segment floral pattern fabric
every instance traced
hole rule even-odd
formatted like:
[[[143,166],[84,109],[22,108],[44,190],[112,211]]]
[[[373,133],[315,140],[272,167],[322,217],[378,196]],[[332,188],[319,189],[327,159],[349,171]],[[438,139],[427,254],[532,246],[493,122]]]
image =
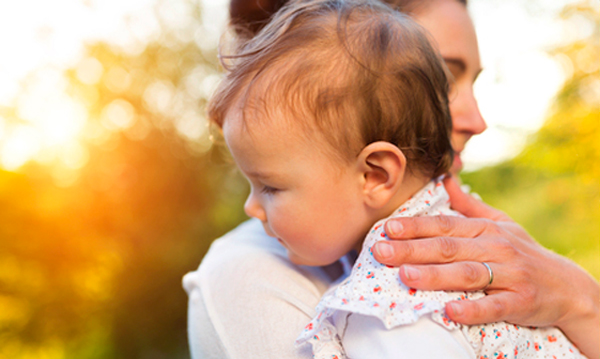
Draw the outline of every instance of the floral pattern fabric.
[[[485,296],[484,292],[433,291],[422,291],[407,287],[400,279],[396,268],[385,266],[375,260],[371,249],[376,242],[388,240],[383,228],[385,218],[374,225],[365,239],[361,252],[347,277],[338,285],[330,289],[322,298],[316,309],[317,314],[305,328],[296,341],[297,346],[307,343],[312,344],[314,357],[318,359],[346,358],[342,341],[333,322],[333,317],[337,310],[380,318],[387,329],[403,325],[410,325],[426,315],[447,330],[460,330],[471,345],[478,359],[531,358],[584,358],[579,352],[557,328],[527,328],[501,322],[484,325],[468,326],[453,322],[445,314],[444,307],[447,302],[457,300],[473,300]],[[450,208],[448,195],[439,178],[432,181],[395,211],[390,217],[407,217],[443,215],[461,216]]]

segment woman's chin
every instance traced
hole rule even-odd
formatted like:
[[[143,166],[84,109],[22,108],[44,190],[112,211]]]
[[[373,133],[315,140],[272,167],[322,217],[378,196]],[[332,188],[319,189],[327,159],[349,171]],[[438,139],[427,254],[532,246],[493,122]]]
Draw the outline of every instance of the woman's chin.
[[[459,154],[455,154],[452,165],[449,172],[454,176],[458,176],[460,172],[461,172],[463,167],[463,163],[461,159]]]

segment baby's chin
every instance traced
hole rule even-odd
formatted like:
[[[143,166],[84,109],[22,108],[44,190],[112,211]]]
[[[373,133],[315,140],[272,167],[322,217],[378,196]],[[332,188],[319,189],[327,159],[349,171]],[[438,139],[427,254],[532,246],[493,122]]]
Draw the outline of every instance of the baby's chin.
[[[292,263],[296,265],[313,266],[317,266],[321,267],[330,265],[330,264],[334,263],[339,259],[334,259],[312,258],[307,258],[299,256],[292,252],[288,248],[288,257]]]
[[[296,265],[315,266],[321,266],[323,265],[319,263],[319,261],[307,259],[296,255],[288,250],[288,257],[292,263]]]

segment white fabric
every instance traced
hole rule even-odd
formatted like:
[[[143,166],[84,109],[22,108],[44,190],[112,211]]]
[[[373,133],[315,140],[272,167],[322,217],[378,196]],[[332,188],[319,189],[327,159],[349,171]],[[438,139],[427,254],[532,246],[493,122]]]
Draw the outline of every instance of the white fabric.
[[[343,335],[345,348],[350,357],[354,359],[365,358],[387,358],[402,359],[425,358],[461,359],[468,358],[475,359],[475,355],[464,335],[459,331],[448,331],[425,315],[411,325],[404,325],[389,329],[385,328],[383,322],[378,318],[344,312],[342,318],[336,318],[336,329]]]
[[[444,308],[446,303],[453,300],[469,300],[484,297],[484,292],[421,291],[409,288],[401,282],[396,269],[385,266],[374,259],[372,249],[374,244],[388,239],[383,229],[384,219],[376,223],[365,239],[362,249],[348,277],[325,294],[317,307],[315,316],[301,333],[297,341],[298,347],[307,342],[312,344],[315,359],[339,359],[397,358],[397,352],[407,342],[411,342],[409,332],[415,327],[428,327],[432,334],[440,330],[434,327],[432,321],[451,335],[432,338],[424,339],[418,344],[424,347],[415,351],[423,357],[434,357],[439,354],[437,341],[443,344],[443,357],[460,358],[550,358],[554,356],[564,358],[582,358],[577,350],[557,328],[538,329],[524,328],[506,323],[498,323],[476,326],[463,326],[450,320],[445,314]],[[390,217],[408,217],[442,215],[460,215],[449,208],[449,198],[440,180],[432,181],[394,212]],[[377,355],[373,354],[372,342],[377,343]],[[370,339],[360,341],[361,335]]]
[[[260,221],[254,219],[246,222],[213,243],[198,270],[188,273],[183,280],[183,285],[189,296],[188,333],[192,359],[309,359],[313,357],[310,346],[295,348],[294,342],[298,334],[315,314],[315,308],[322,296],[333,281],[324,268],[316,268],[296,266],[289,262],[285,249],[274,239],[265,234]],[[450,353],[456,350],[456,341],[448,331],[431,332],[426,324],[404,331],[398,338],[407,335],[402,348],[414,358],[431,358],[429,348],[432,341],[436,343],[440,353]]]
[[[197,271],[189,273],[183,278],[183,285],[189,296],[188,333],[192,358],[199,359],[220,358],[311,358],[310,349],[295,349],[293,343],[296,336],[310,318],[320,297],[332,281],[322,268],[298,267],[290,263],[285,250],[276,240],[266,236],[259,221],[251,220],[214,242]]]

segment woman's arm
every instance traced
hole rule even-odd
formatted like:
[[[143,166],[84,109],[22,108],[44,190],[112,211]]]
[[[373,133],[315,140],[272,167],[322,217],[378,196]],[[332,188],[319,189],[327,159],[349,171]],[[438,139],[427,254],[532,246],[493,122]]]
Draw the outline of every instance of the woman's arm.
[[[259,220],[251,220],[214,242],[197,271],[189,273],[182,280],[189,297],[188,330],[191,357],[195,359],[265,359],[269,358],[302,359],[313,358],[310,346],[296,348],[293,343],[314,314],[314,309],[323,293],[332,282],[320,267],[301,267],[290,264],[285,250],[276,240],[266,235]]]
[[[600,359],[600,286],[588,273],[571,261],[544,248],[528,235],[526,231],[501,212],[463,193],[454,179],[446,179],[445,184],[451,197],[452,207],[469,218],[443,217],[399,218],[391,220],[385,225],[388,236],[399,241],[377,243],[374,256],[383,263],[400,267],[400,276],[407,285],[420,289],[435,290],[481,290],[489,280],[489,274],[482,262],[488,263],[494,274],[494,281],[486,290],[487,296],[477,301],[449,302],[446,308],[450,317],[455,321],[467,324],[489,323],[502,320],[522,325],[555,326],[561,329],[581,351],[590,358]]]

